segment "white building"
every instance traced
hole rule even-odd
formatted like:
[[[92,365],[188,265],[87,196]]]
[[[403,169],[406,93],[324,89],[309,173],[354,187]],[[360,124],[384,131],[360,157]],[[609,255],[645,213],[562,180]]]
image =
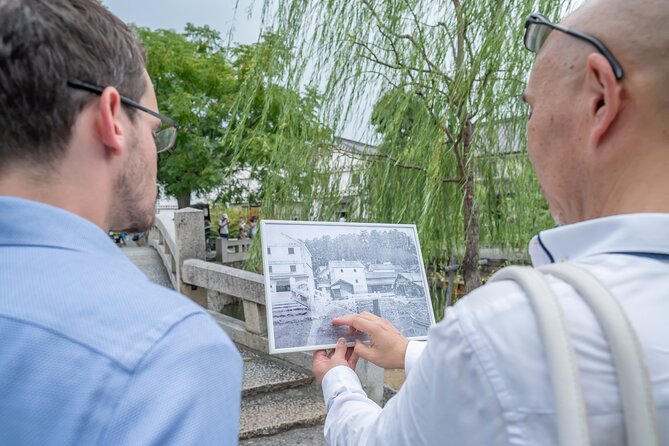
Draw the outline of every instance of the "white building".
[[[368,292],[365,269],[362,263],[358,261],[329,261],[328,268],[330,274],[331,290],[332,297],[341,298],[348,294],[364,294]]]
[[[284,235],[285,239],[284,243],[275,243],[267,247],[267,256],[269,269],[270,285],[271,292],[280,293],[302,290],[313,296],[314,286],[314,275],[312,265],[312,257],[307,247],[301,242]]]

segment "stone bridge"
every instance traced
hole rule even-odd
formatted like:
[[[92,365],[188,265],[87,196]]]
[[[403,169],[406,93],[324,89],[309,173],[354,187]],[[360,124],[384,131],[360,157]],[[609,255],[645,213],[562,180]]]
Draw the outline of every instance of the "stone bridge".
[[[203,211],[187,208],[176,211],[159,211],[155,224],[148,236],[148,246],[123,248],[126,254],[152,281],[172,288],[185,295],[204,307],[236,343],[244,359],[244,376],[240,428],[240,445],[324,445],[323,426],[325,410],[320,387],[313,379],[310,372],[311,353],[303,352],[268,356],[268,347],[264,281],[263,276],[229,266],[245,261],[251,240],[238,241],[218,239],[214,262],[208,262],[204,236],[204,218]],[[384,396],[383,370],[361,360],[357,372],[369,396],[381,404]],[[222,303],[239,302],[242,310],[237,318],[221,313]]]

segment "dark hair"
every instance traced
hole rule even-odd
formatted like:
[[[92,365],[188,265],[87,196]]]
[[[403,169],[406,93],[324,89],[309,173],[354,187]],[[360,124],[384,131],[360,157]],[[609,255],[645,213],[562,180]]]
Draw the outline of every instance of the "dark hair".
[[[144,77],[145,57],[137,38],[127,26],[96,0],[0,0],[0,173],[14,163],[42,166],[50,166],[63,157],[71,138],[72,128],[83,107],[97,96],[70,88],[66,85],[69,78],[105,86],[115,86],[123,95],[139,101],[148,87]],[[133,118],[134,109],[126,108],[126,112]]]

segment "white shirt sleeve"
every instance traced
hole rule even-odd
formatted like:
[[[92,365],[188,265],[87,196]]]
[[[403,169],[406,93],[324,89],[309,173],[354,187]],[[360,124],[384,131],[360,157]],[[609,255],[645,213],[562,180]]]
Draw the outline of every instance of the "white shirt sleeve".
[[[424,341],[410,341],[407,347],[405,355],[405,372],[407,376],[413,367],[418,361],[423,352],[427,346],[427,343]]]
[[[455,310],[448,310],[444,321],[431,329],[428,342],[422,346],[423,354],[418,354],[416,364],[409,364],[410,372],[400,392],[389,401],[383,409],[367,398],[355,373],[344,366],[333,368],[324,376],[323,391],[328,410],[325,425],[325,435],[329,445],[384,445],[483,444],[487,445],[504,444],[508,442],[501,408],[488,378],[481,365],[482,361],[472,346],[471,338],[465,335]]]

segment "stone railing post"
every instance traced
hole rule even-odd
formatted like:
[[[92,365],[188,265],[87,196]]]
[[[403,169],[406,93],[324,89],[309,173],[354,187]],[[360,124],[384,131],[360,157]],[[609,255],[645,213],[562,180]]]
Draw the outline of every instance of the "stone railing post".
[[[250,332],[258,335],[267,336],[267,317],[265,304],[263,305],[250,301],[244,300],[243,305],[246,329]]]
[[[365,391],[370,399],[380,404],[381,404],[383,398],[384,376],[384,369],[362,359],[357,363],[356,372],[357,373]]]
[[[216,254],[214,260],[214,261],[218,262],[222,262],[223,254],[223,250],[228,248],[225,242],[228,240],[222,237],[218,237],[216,240]]]
[[[187,296],[205,308],[208,308],[206,288],[191,285],[183,282],[181,273],[184,262],[189,259],[206,260],[206,249],[204,235],[204,215],[203,211],[191,208],[185,208],[175,212],[174,217],[176,254],[177,262],[177,276],[178,292]]]

